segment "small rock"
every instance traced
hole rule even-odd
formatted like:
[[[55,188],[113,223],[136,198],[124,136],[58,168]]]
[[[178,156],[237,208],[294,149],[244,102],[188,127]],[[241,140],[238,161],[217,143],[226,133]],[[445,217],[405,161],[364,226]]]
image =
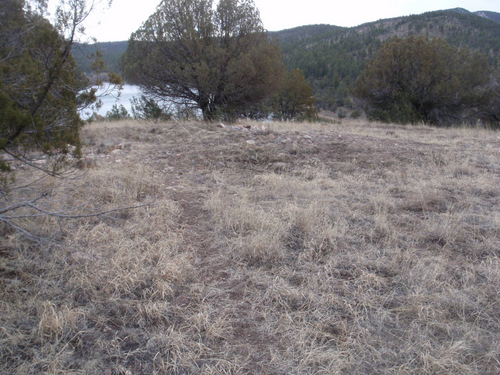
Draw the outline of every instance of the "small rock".
[[[132,147],[130,143],[120,143],[117,147],[117,149],[124,150],[130,150]]]
[[[303,138],[310,140],[313,138],[309,135],[304,135]]]
[[[250,145],[252,145],[256,144],[256,141],[254,140],[247,140],[246,143]]]
[[[220,161],[216,163],[216,167],[221,168],[225,168],[226,166],[224,162]]]
[[[109,153],[115,149],[118,147],[116,146],[120,143],[118,141],[113,139],[114,140],[106,140],[101,143],[98,147],[97,153]]]
[[[251,131],[257,134],[265,134],[269,132],[270,131],[266,128],[267,127],[263,125],[261,126],[253,126],[251,127]]]
[[[222,123],[220,123],[216,126],[220,128],[225,128],[225,125]]]
[[[123,161],[121,159],[117,159],[116,158],[115,163],[120,163]]]
[[[112,155],[116,155],[122,153],[122,150],[120,149],[115,149],[111,151],[110,154]]]

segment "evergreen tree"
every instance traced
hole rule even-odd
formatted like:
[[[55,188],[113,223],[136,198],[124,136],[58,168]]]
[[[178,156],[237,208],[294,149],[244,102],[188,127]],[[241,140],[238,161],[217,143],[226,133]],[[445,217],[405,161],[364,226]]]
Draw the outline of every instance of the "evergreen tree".
[[[70,149],[79,152],[79,129],[83,123],[79,115],[79,110],[96,101],[96,89],[87,89],[89,85],[87,80],[77,68],[71,53],[72,47],[80,31],[82,24],[95,4],[90,4],[85,0],[62,1],[56,11],[56,18],[53,25],[43,16],[47,2],[40,0],[27,3],[23,0],[1,0],[0,15],[0,151],[29,164],[31,151],[36,150],[53,157],[53,169],[47,172],[54,173]],[[114,84],[120,84],[121,77],[115,74],[108,74]],[[99,55],[94,68],[103,69]],[[9,166],[4,162],[0,161],[1,168],[6,170]]]
[[[317,110],[315,106],[315,100],[312,87],[306,80],[303,72],[299,69],[294,69],[288,73],[283,87],[281,91],[274,100],[274,117],[280,120],[304,120],[313,121],[317,119]]]
[[[354,93],[364,104],[369,118],[383,121],[401,123],[414,123],[423,122],[438,125],[460,124],[466,122],[474,122],[483,116],[484,109],[489,107],[494,94],[490,84],[491,70],[485,57],[467,50],[453,47],[441,39],[428,39],[424,37],[411,37],[406,39],[393,38],[383,45],[376,57],[368,65],[358,78]]]
[[[170,98],[179,104],[195,104],[202,112],[205,120],[213,120],[218,117],[230,120],[246,111],[246,107],[262,101],[277,91],[280,87],[284,70],[278,45],[270,40],[262,25],[259,14],[252,0],[220,0],[215,10],[211,0],[164,0],[153,15],[130,37],[128,49],[123,59],[122,69],[126,78],[133,83],[140,85],[145,92],[163,98]]]
[[[74,0],[62,1],[57,9],[55,23],[51,23],[43,17],[48,3],[44,0],[0,0],[0,234],[9,228],[37,240],[45,239],[45,235],[34,235],[24,220],[36,216],[45,215],[62,218],[62,213],[48,211],[45,204],[54,198],[51,190],[40,191],[40,176],[34,177],[33,181],[16,184],[10,163],[17,159],[25,166],[45,172],[44,176],[63,176],[66,155],[71,152],[78,157],[80,144],[79,132],[82,122],[77,110],[96,100],[95,89],[80,91],[88,87],[88,83],[78,70],[71,54],[71,48],[76,38],[80,34],[82,23],[96,4],[85,0]],[[36,162],[42,155],[45,160],[42,165]]]
[[[79,75],[70,53],[70,41],[66,40],[55,27],[37,13],[25,9],[24,0],[3,0],[0,18],[0,150],[14,157],[27,161],[29,151],[35,148],[51,155],[56,150],[65,153],[68,145],[79,146],[78,130],[81,123],[77,110],[77,92],[85,87],[83,77]],[[7,167],[4,162],[3,169]]]

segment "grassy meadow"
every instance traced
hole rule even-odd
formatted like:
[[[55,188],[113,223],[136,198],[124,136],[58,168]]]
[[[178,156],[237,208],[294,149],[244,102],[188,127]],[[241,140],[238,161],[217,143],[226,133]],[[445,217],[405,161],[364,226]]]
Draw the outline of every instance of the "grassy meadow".
[[[3,224],[0,228],[0,374],[218,374],[500,374],[500,133],[478,128],[441,128],[389,125],[346,120],[339,124],[259,123],[241,122],[239,128],[191,122],[148,123],[132,121],[90,124],[82,130],[84,160],[70,179],[43,179],[36,184],[51,193],[42,201],[46,209],[74,215],[101,212],[99,216],[58,218],[42,215],[17,218],[15,222],[34,233],[50,236],[53,241],[30,242]],[[39,176],[18,165],[16,183],[27,186]],[[13,191],[18,199],[30,199],[31,188]]]

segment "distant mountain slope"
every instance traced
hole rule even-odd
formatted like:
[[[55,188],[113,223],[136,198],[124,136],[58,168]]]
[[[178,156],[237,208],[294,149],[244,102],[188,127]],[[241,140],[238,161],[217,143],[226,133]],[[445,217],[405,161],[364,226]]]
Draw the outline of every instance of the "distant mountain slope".
[[[91,65],[94,60],[95,56],[93,56],[98,48],[103,54],[103,58],[109,71],[116,72],[120,72],[119,61],[121,56],[127,49],[128,41],[121,41],[117,42],[104,42],[93,44],[84,44],[76,43],[73,47],[72,52],[78,66],[84,73],[91,73]]]
[[[341,28],[323,25],[301,27],[272,33],[280,42],[284,61],[288,68],[299,68],[303,70],[307,78],[313,84],[319,106],[326,109],[331,109],[348,104],[349,92],[367,61],[374,56],[383,42],[392,37],[408,37],[412,35],[420,35],[443,38],[453,45],[465,47],[486,54],[494,67],[500,67],[500,24],[488,18],[470,12],[464,9],[459,8],[443,11],[430,12],[419,15],[380,20],[351,28]],[[488,12],[499,16],[499,13]]]
[[[349,28],[330,25],[324,24],[318,25],[311,25],[301,26],[290,29],[274,32],[268,33],[272,36],[278,37],[281,43],[295,42],[298,40],[313,41],[320,40],[325,38],[329,38],[333,35],[340,35],[346,32]]]
[[[494,21],[498,23],[500,23],[500,13],[493,12],[487,11],[477,11],[479,12],[474,12],[475,14],[480,16]]]

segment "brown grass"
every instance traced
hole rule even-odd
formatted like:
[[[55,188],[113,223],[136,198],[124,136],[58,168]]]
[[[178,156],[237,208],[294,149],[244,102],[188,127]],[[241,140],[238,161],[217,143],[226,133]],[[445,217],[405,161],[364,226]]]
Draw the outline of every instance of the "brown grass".
[[[259,132],[190,123],[147,124],[129,121],[91,124],[82,130],[87,168],[77,180],[43,182],[57,187],[58,198],[50,201],[53,209],[88,204],[81,210],[106,209],[155,202],[150,206],[79,220],[57,220],[39,217],[26,223],[33,232],[49,234],[60,243],[34,244],[3,227],[0,251],[0,374],[499,374],[500,368],[500,134],[476,128],[443,129],[362,123],[347,120],[342,124],[269,123]],[[19,167],[18,180],[33,177]]]

